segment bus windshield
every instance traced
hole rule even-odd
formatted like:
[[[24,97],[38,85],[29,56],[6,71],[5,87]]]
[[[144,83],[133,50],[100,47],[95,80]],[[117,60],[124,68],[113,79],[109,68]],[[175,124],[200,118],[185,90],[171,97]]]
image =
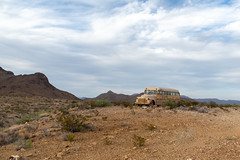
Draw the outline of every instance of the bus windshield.
[[[149,90],[145,90],[144,93],[147,94],[157,94],[157,91]]]

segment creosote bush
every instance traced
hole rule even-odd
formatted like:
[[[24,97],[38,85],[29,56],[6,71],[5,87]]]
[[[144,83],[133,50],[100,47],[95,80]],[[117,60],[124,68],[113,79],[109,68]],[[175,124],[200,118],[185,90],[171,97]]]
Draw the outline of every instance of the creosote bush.
[[[57,118],[57,120],[60,124],[61,125],[63,130],[70,132],[79,132],[84,130],[85,128],[86,130],[87,125],[85,123],[86,119],[87,120],[85,116],[81,115],[71,114],[67,114],[69,115],[62,115]]]
[[[30,122],[36,119],[37,116],[35,115],[26,115],[24,116],[20,119],[15,119],[16,124],[23,124],[27,122]]]
[[[175,101],[171,100],[169,100],[165,102],[165,105],[170,107],[170,109],[176,108],[178,105]]]
[[[218,104],[215,102],[211,101],[210,103],[209,101],[209,105],[211,108],[215,108],[218,107]]]
[[[85,102],[85,105],[90,105],[92,107],[105,107],[113,105],[111,104],[112,103],[107,100],[91,100],[93,101]]]
[[[96,100],[95,104],[96,102],[96,107],[104,107],[111,106],[111,103],[109,101],[105,100]]]
[[[145,145],[145,143],[146,139],[140,136],[137,136],[135,133],[133,136],[133,145],[136,147],[140,147]]]
[[[15,148],[16,150],[20,150],[22,148],[27,149],[32,147],[32,141],[28,139],[28,140],[23,139],[19,139],[16,143],[15,141]]]

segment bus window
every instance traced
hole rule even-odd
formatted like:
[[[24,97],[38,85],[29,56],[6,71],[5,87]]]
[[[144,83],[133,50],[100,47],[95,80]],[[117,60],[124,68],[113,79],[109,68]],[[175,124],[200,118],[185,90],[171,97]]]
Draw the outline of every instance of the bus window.
[[[158,91],[158,94],[161,95],[163,94],[163,91]]]
[[[144,94],[145,93],[146,94],[150,94],[150,90],[145,90]]]

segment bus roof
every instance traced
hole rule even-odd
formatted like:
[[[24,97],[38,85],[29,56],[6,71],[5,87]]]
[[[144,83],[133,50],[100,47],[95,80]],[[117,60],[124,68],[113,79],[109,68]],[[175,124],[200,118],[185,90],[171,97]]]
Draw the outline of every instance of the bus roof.
[[[170,88],[154,87],[152,86],[153,87],[148,87],[144,89],[147,90],[159,90],[166,91],[179,92],[178,90]]]

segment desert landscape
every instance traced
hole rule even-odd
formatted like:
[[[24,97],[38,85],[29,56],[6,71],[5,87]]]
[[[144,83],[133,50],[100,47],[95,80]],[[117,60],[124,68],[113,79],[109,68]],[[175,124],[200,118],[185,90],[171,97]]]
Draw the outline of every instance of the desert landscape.
[[[72,100],[53,99],[37,97],[1,96],[0,99],[1,112],[0,119],[1,124],[0,141],[0,159],[8,159],[12,155],[18,156],[23,159],[30,160],[34,159],[38,160],[63,159],[67,160],[72,159],[87,159],[92,160],[113,159],[117,160],[172,159],[194,160],[195,159],[240,159],[240,132],[239,123],[240,119],[239,114],[240,111],[238,107],[213,108],[205,106],[195,106],[171,108],[167,106],[165,107],[148,107],[126,106],[122,105],[116,106],[111,106],[91,107],[89,102],[85,102],[80,100]],[[59,117],[69,115],[80,115],[85,118],[77,118],[81,123],[82,129],[69,131]],[[72,120],[67,126],[71,128],[79,124]]]
[[[68,160],[73,159],[96,160],[110,159],[117,160],[132,160],[181,159],[185,160],[206,159],[240,159],[240,145],[239,110],[240,106],[236,104],[230,105],[221,105],[214,102],[205,103],[196,101],[185,97],[179,103],[171,103],[161,106],[135,106],[133,102],[142,93],[131,95],[117,94],[111,91],[100,95],[95,98],[88,98],[81,100],[70,93],[59,90],[50,84],[47,77],[43,74],[39,73],[28,75],[19,75],[15,76],[12,72],[0,68],[0,155],[0,159],[29,160],[48,160],[63,159]]]
[[[240,160],[240,37],[240,0],[121,0],[34,0],[0,0],[0,160]]]

